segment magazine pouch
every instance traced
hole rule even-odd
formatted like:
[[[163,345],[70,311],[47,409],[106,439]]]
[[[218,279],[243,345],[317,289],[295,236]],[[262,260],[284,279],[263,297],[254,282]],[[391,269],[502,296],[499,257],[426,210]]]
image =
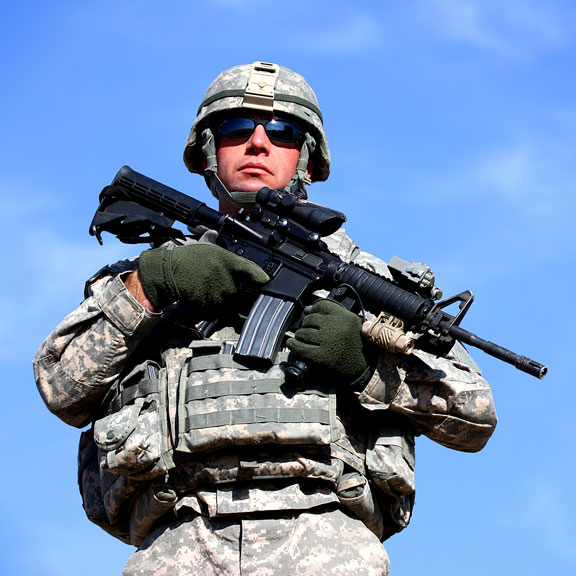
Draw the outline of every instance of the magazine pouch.
[[[99,450],[101,470],[128,475],[133,479],[150,479],[166,473],[172,462],[167,450],[166,441],[168,435],[161,430],[166,421],[164,408],[165,374],[154,361],[145,361],[137,366],[113,387],[107,415],[94,423],[94,440]]]

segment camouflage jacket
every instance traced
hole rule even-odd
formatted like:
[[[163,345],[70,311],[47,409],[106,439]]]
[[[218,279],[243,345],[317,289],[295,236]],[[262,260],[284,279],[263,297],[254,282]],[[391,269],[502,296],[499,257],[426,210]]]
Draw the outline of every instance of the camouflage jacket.
[[[166,332],[157,329],[168,322],[171,337],[166,340],[159,365],[168,364],[166,396],[177,395],[182,365],[192,354],[189,350],[235,339],[232,326],[211,336],[210,341],[187,345],[185,337],[179,342],[168,313],[152,313],[141,306],[126,289],[122,280],[138,263],[124,260],[107,268],[89,281],[87,297],[80,307],[65,318],[39,349],[34,360],[35,379],[47,407],[66,423],[80,428],[95,422],[94,434],[99,448],[100,481],[106,483],[104,506],[109,523],[122,525],[116,535],[137,544],[164,508],[150,513],[150,502],[158,503],[157,493],[168,495],[169,507],[209,514],[246,513],[270,509],[309,508],[341,500],[347,486],[357,487],[349,476],[359,473],[381,492],[377,499],[391,498],[394,527],[374,526],[363,510],[356,513],[382,538],[404,527],[409,520],[413,501],[413,437],[422,434],[451,449],[473,452],[483,448],[496,426],[496,418],[490,388],[464,348],[459,344],[443,359],[418,350],[407,356],[382,352],[372,378],[362,390],[339,392],[331,399],[339,410],[331,426],[332,441],[320,442],[328,450],[301,448],[293,436],[285,448],[280,440],[255,447],[242,445],[232,450],[225,445],[207,446],[197,458],[198,443],[186,448],[190,433],[185,438],[170,428],[172,411],[168,399],[165,413],[158,416],[164,437],[178,437],[176,450],[160,438],[157,458],[132,469],[121,462],[130,451],[114,450],[114,436],[120,417],[108,408],[119,381],[130,380],[142,368],[142,344],[154,334],[162,341]],[[382,261],[359,250],[342,229],[326,239],[330,250],[344,260],[354,262],[389,277],[388,269]],[[247,474],[260,483],[246,483],[247,496],[239,506],[232,487]],[[302,479],[324,481],[313,492],[300,484]],[[134,402],[128,404],[121,418],[131,421]],[[242,378],[231,363],[231,378]],[[152,417],[148,409],[141,417],[148,422]],[[256,371],[248,378],[260,378]],[[167,472],[172,478],[166,485]]]

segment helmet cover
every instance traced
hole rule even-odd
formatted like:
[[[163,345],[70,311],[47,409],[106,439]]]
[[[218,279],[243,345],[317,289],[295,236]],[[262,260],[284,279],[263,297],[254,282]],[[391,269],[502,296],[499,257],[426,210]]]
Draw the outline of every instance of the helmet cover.
[[[256,62],[252,64],[236,66],[222,72],[210,85],[204,97],[186,143],[184,154],[184,162],[192,173],[204,174],[202,143],[202,131],[228,112],[234,112],[245,109],[251,112],[268,112],[294,122],[312,135],[316,142],[316,147],[311,156],[313,167],[311,181],[323,181],[327,179],[330,171],[330,156],[321,113],[316,95],[303,77],[289,69],[275,64],[263,62]]]

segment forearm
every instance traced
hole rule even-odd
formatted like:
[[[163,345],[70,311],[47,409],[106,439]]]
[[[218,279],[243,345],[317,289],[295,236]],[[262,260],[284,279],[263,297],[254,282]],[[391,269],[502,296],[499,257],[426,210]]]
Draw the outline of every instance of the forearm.
[[[472,452],[480,450],[485,445],[495,428],[497,421],[491,390],[488,384],[467,360],[467,353],[459,346],[447,358],[438,358],[417,350],[411,356],[383,354],[373,377],[358,398],[366,408],[373,410],[389,410],[401,415],[408,420],[418,434],[424,434],[434,441],[453,449]]]
[[[127,276],[124,281],[126,288],[130,293],[143,307],[152,312],[156,312],[157,311],[155,307],[149,299],[144,290],[141,278],[140,269],[138,267]]]
[[[40,347],[34,360],[34,371],[38,388],[48,408],[65,422],[80,427],[89,422],[92,414],[110,385],[122,370],[128,357],[141,340],[143,336],[161,317],[147,309],[125,286],[121,276],[100,278],[93,286],[93,295],[86,299],[79,308],[66,317]]]

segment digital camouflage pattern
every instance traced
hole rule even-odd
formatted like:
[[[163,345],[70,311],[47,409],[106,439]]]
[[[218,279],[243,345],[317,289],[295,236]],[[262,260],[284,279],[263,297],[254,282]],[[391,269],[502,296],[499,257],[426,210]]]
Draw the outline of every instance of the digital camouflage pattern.
[[[484,446],[497,424],[490,389],[466,351],[459,344],[443,359],[418,350],[408,356],[382,353],[373,377],[362,390],[337,390],[336,417],[329,418],[330,437],[319,433],[314,443],[299,445],[306,437],[282,425],[278,427],[280,441],[272,443],[273,427],[242,424],[227,439],[224,426],[183,426],[178,414],[193,418],[197,402],[211,404],[197,395],[186,396],[189,378],[205,393],[210,383],[258,380],[257,371],[241,378],[229,355],[218,353],[222,370],[188,371],[188,358],[203,356],[182,345],[165,350],[156,390],[148,377],[128,392],[140,391],[124,402],[117,393],[107,397],[117,408],[107,417],[100,413],[105,394],[142,363],[138,347],[150,330],[161,327],[164,315],[147,312],[127,291],[121,278],[137,264],[126,260],[104,270],[91,281],[86,300],[56,328],[39,349],[33,364],[38,388],[49,409],[69,424],[82,428],[96,419],[100,479],[95,477],[94,468],[87,465],[89,494],[97,493],[97,482],[101,481],[102,505],[89,508],[107,514],[109,532],[140,547],[126,567],[125,575],[193,573],[234,574],[283,574],[297,570],[304,574],[387,574],[388,558],[379,541],[404,527],[410,519],[414,495],[414,435],[424,434],[436,442],[457,450],[476,451]],[[385,263],[359,250],[342,229],[326,239],[330,250],[346,261],[352,261],[389,277]],[[228,327],[196,346],[225,348],[222,343],[233,338],[235,331]],[[211,410],[236,409],[234,388],[229,386]],[[140,465],[142,457],[150,458],[140,447],[151,439],[161,444],[151,450],[160,457],[152,468]],[[279,402],[278,384],[262,380],[257,386],[268,386]],[[372,490],[366,493],[364,479],[369,477]],[[218,447],[196,456],[198,448]],[[146,421],[149,433],[137,427]],[[383,521],[373,522],[381,509]],[[332,385],[322,380],[320,390]],[[245,390],[244,399],[255,399]],[[314,401],[322,402],[324,391]]]
[[[149,537],[127,563],[122,576],[171,576],[175,574],[196,574],[220,576],[314,576],[332,573],[341,576],[385,576],[389,570],[389,560],[385,550],[378,540],[362,523],[337,509],[320,513],[280,514],[274,518],[231,518],[221,519],[198,516],[175,521],[156,530]]]

